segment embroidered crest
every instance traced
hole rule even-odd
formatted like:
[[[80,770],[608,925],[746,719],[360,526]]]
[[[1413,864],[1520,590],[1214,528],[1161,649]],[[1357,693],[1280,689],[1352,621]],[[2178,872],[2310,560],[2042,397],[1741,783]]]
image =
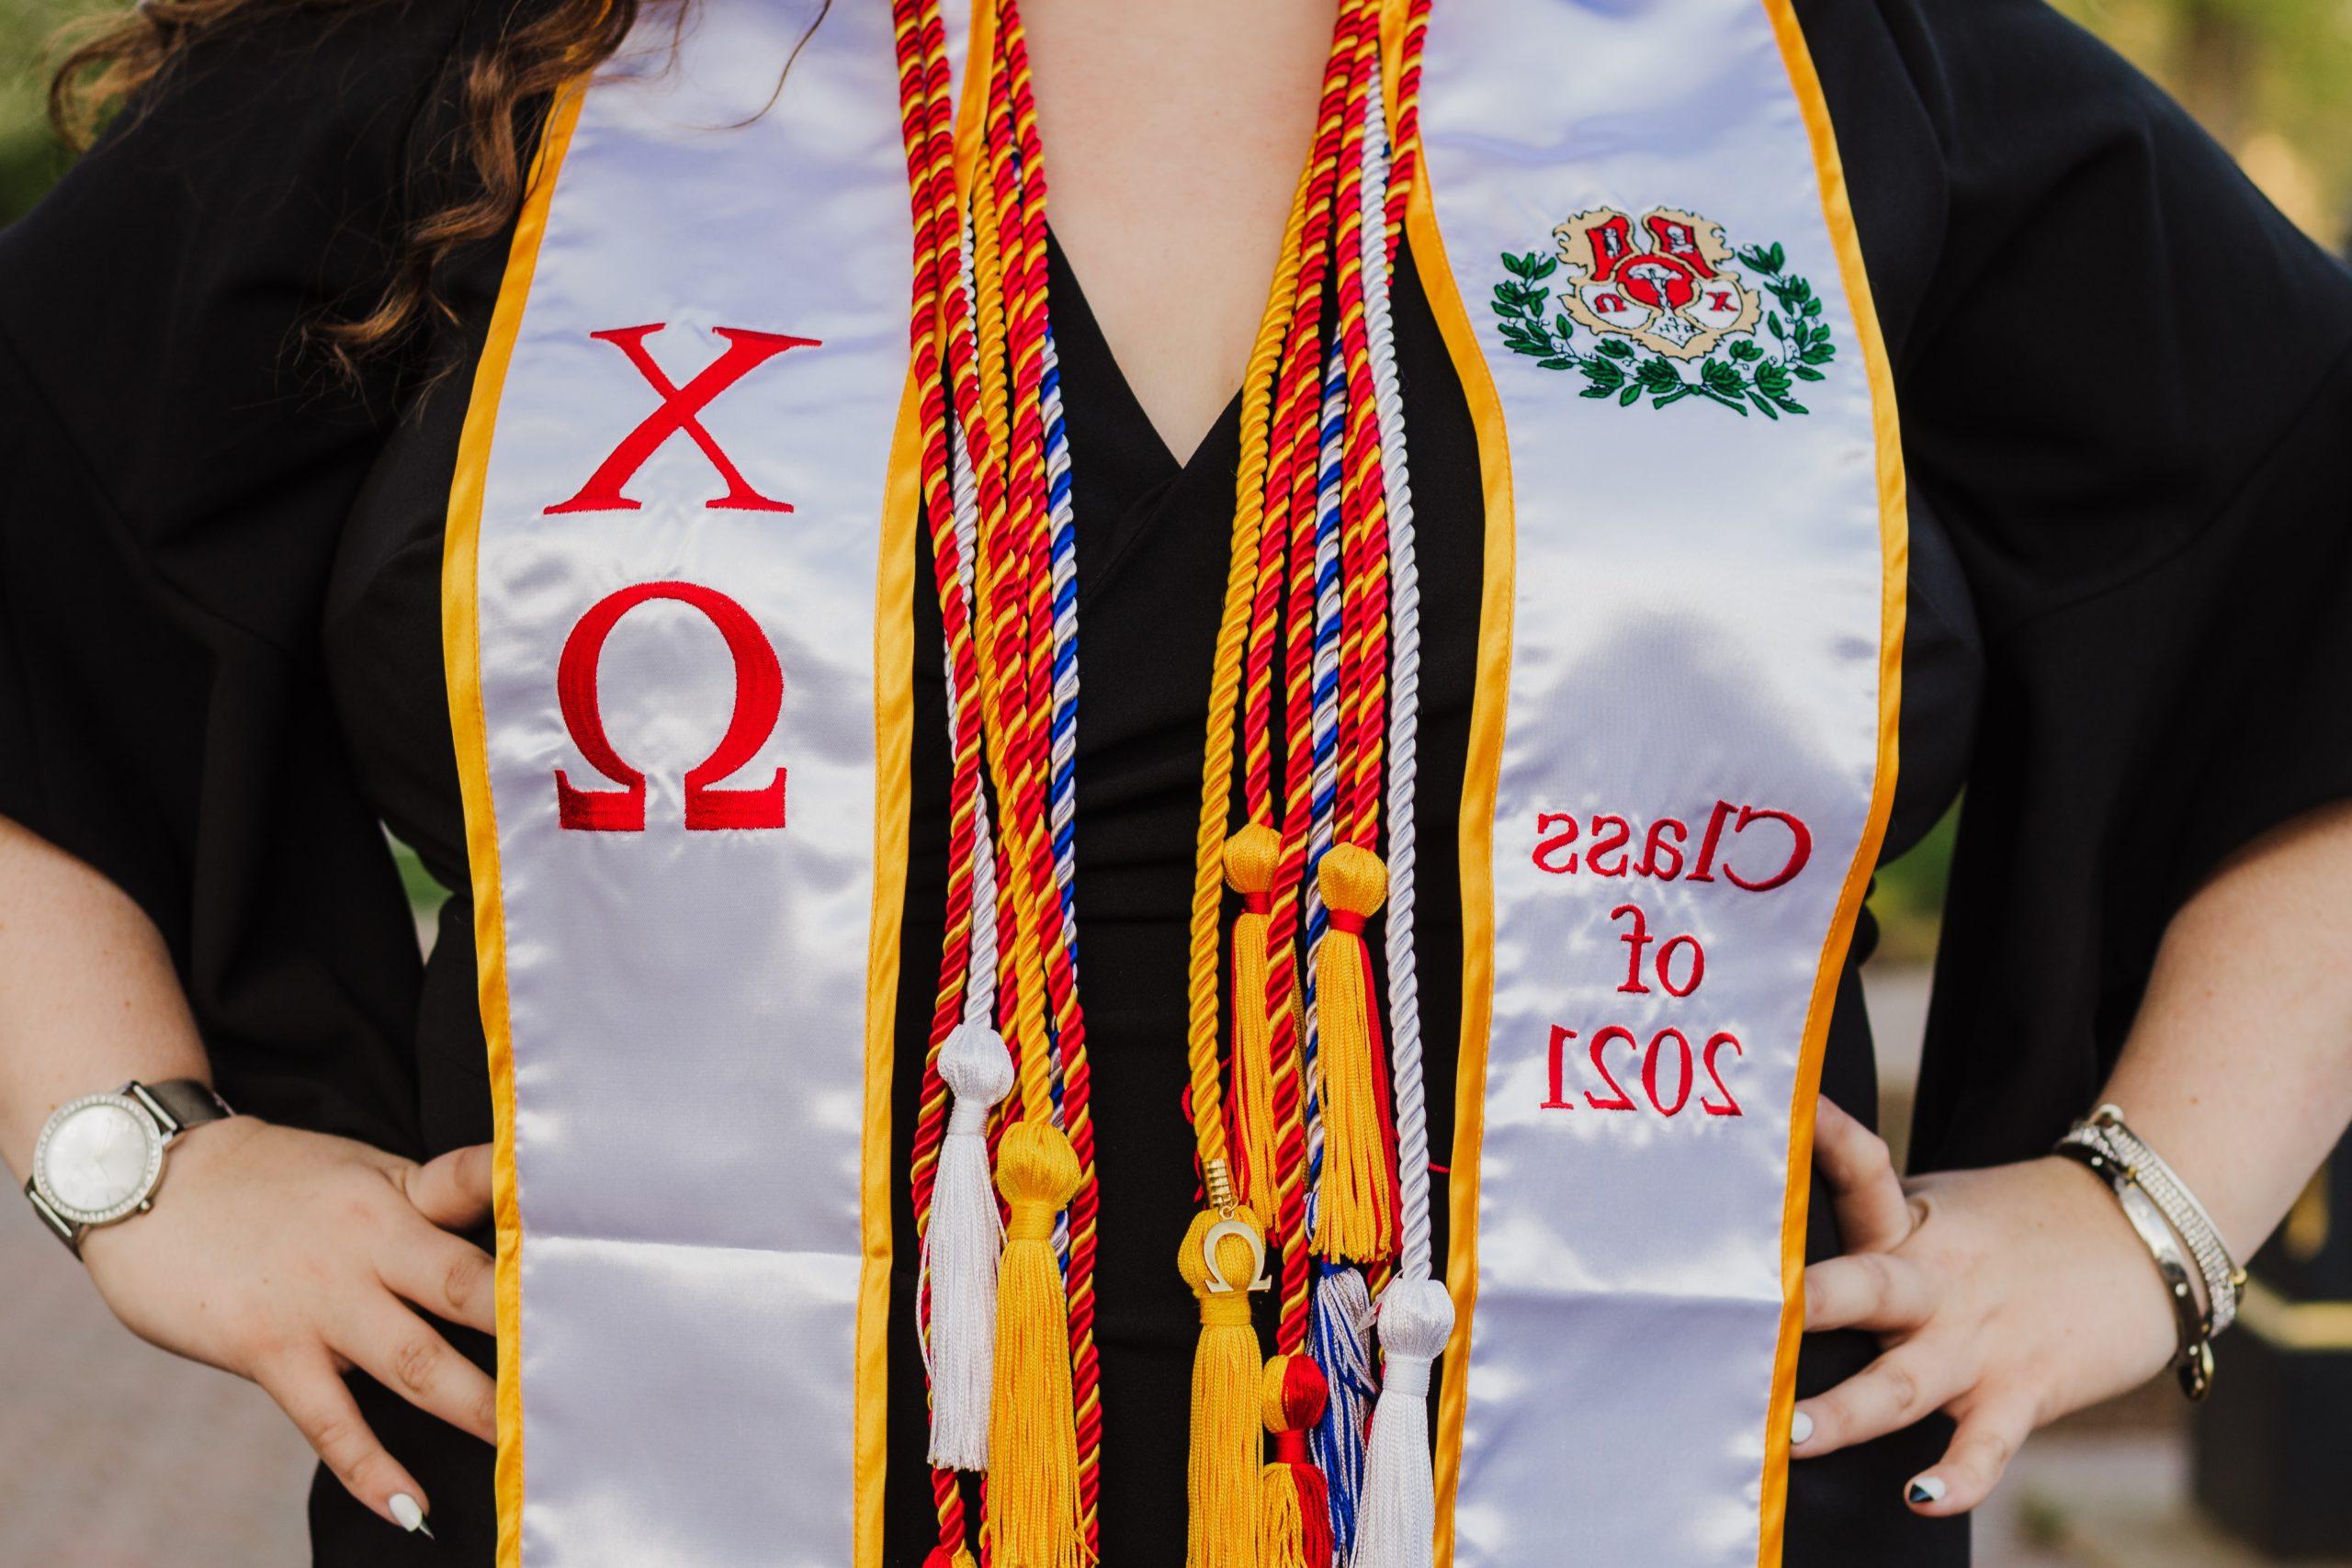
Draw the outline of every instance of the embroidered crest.
[[[1654,408],[1697,397],[1746,415],[1751,406],[1770,419],[1811,412],[1793,396],[1799,381],[1821,381],[1837,354],[1819,299],[1806,278],[1788,272],[1781,243],[1731,248],[1720,226],[1693,212],[1657,207],[1636,219],[1613,208],[1579,211],[1555,227],[1555,254],[1501,254],[1511,277],[1495,284],[1492,304],[1506,345],[1548,370],[1580,372],[1586,381],[1581,396],[1629,406],[1646,397]]]

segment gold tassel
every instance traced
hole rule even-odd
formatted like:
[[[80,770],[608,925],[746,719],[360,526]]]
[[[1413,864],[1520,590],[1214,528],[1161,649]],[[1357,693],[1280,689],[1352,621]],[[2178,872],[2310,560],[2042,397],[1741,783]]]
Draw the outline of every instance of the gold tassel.
[[[1007,1568],[1078,1568],[1084,1556],[1077,1481],[1078,1465],[1065,1287],[1053,1245],[1056,1216],[1077,1191],[1080,1168],[1067,1135],[1048,1123],[1025,1120],[1006,1131],[998,1152],[997,1182],[1010,1207],[1010,1221],[1001,1263],[988,1479],[994,1561]]]
[[[1241,1156],[1240,1199],[1257,1213],[1272,1213],[1275,1199],[1271,1010],[1269,1004],[1268,898],[1281,855],[1281,835],[1270,826],[1253,822],[1236,832],[1224,845],[1223,861],[1227,884],[1245,899],[1232,935],[1233,1076],[1237,1127]]]
[[[1188,1568],[1256,1568],[1257,1518],[1255,1483],[1261,1450],[1259,1432],[1260,1357],[1250,1293],[1259,1288],[1264,1255],[1261,1230],[1250,1210],[1238,1206],[1227,1213],[1206,1209],[1193,1218],[1179,1253],[1179,1270],[1198,1299],[1202,1326],[1193,1370],[1188,1481]],[[1213,1272],[1208,1249],[1213,1234],[1216,1249]]]
[[[1309,1457],[1306,1433],[1321,1416],[1328,1399],[1328,1386],[1320,1368],[1307,1356],[1295,1352],[1278,1354],[1266,1361],[1261,1386],[1261,1416],[1266,1429],[1276,1438],[1276,1458],[1261,1472],[1260,1568],[1327,1568],[1334,1557],[1327,1481]]]
[[[1357,845],[1340,843],[1326,852],[1318,867],[1318,886],[1332,921],[1317,955],[1320,1089],[1326,1144],[1314,1250],[1327,1258],[1369,1263],[1386,1258],[1394,1247],[1389,1157],[1382,1123],[1375,1005],[1369,955],[1363,934],[1363,921],[1378,909],[1385,896],[1387,874],[1378,856]]]

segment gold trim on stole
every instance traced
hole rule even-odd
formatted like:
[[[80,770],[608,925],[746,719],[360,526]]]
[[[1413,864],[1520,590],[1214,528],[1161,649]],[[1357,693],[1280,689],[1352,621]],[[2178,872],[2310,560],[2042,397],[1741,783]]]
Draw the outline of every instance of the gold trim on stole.
[[[886,1487],[889,1285],[894,1255],[891,1191],[896,1009],[908,867],[911,784],[914,549],[920,495],[920,388],[910,365],[894,433],[879,544],[874,663],[876,795],[867,1006],[865,1091],[861,1145],[861,1224],[863,1252],[855,1334],[853,1552],[856,1568],[879,1568],[883,1558]]]
[[[520,1353],[521,1228],[514,1149],[514,1080],[504,960],[505,947],[498,842],[488,765],[486,723],[481,683],[477,581],[481,510],[499,405],[547,226],[557,176],[576,126],[586,88],[582,82],[560,94],[541,138],[483,349],[477,365],[453,477],[445,535],[441,592],[445,673],[460,784],[474,913],[479,1004],[488,1047],[493,1120],[497,1446],[494,1468],[498,1568],[520,1568],[523,1484],[523,1420]]]
[[[1783,1549],[1791,1425],[1804,1314],[1803,1287],[1815,1116],[1823,1054],[1836,995],[1855,927],[1883,840],[1896,780],[1908,558],[1906,491],[1894,381],[1869,281],[1829,109],[1791,0],[1762,0],[1802,114],[1818,180],[1825,220],[1834,248],[1871,390],[1882,550],[1882,626],[1880,646],[1878,757],[1870,811],[1824,944],[1808,1012],[1791,1111],[1790,1157],[1782,1225],[1782,1320],[1768,1417],[1758,1555],[1758,1568],[1781,1568]]]

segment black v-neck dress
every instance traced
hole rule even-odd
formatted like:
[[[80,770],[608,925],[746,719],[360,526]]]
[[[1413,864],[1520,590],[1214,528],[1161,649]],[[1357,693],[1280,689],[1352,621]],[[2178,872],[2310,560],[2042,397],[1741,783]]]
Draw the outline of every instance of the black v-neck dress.
[[[170,941],[230,1098],[256,1111],[424,1156],[491,1135],[458,790],[442,677],[438,598],[443,517],[471,364],[495,289],[503,245],[480,247],[444,276],[458,321],[428,347],[345,385],[303,367],[297,333],[319,309],[372,297],[403,220],[431,204],[452,116],[451,62],[507,15],[475,0],[380,0],[340,17],[256,23],[209,43],[0,243],[0,810],[96,864],[140,899]],[[2029,1157],[2087,1104],[2128,1024],[2165,919],[2220,858],[2271,824],[2352,792],[2352,282],[2267,206],[2172,106],[2099,47],[2030,0],[1822,0],[1799,6],[1832,106],[1901,400],[1914,511],[1900,773],[1888,859],[1970,792],[1913,1145],[1923,1166]],[[1170,1262],[1193,1203],[1181,1043],[1195,790],[1238,450],[1238,401],[1181,464],[1151,429],[1057,251],[1050,282],[1074,468],[1085,690],[1079,735],[1078,867],[1102,1196],[1103,1555],[1113,1568],[1172,1568],[1182,1556],[1183,1425],[1195,1313]],[[1436,1159],[1450,1146],[1461,939],[1454,848],[1483,570],[1478,460],[1467,410],[1408,254],[1396,294],[1424,587],[1422,999]],[[1792,1470],[1790,1568],[1965,1563],[1966,1524],[1917,1519],[1899,1493],[1945,1440],[1941,1421]],[[437,1546],[392,1531],[322,1477],[311,1505],[321,1564],[489,1562],[490,1451],[360,1379],[364,1408],[433,1497]],[[914,790],[897,1090],[903,1168],[940,939],[947,787],[937,613],[926,558],[916,591]],[[893,1321],[887,1561],[914,1568],[933,1536],[905,1246]],[[1824,1090],[1868,1121],[1877,1114],[1869,1028],[1850,965],[1831,1023]],[[421,968],[379,822],[412,845],[450,896]],[[1815,1393],[1871,1359],[1867,1336],[1808,1339],[1799,1381]],[[1837,1250],[1826,1212],[1815,1209],[1808,1255]]]

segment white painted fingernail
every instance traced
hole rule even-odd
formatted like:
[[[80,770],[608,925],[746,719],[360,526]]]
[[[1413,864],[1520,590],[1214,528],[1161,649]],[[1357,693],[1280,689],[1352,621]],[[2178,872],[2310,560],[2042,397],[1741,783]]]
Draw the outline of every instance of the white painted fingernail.
[[[1927,1474],[1913,1478],[1906,1489],[1906,1501],[1915,1505],[1929,1504],[1941,1501],[1947,1495],[1947,1484],[1941,1477],[1934,1474]]]
[[[423,1534],[433,1540],[432,1533],[425,1524],[424,1513],[416,1499],[405,1493],[391,1495],[387,1503],[394,1519],[405,1531]]]
[[[1800,1410],[1793,1414],[1791,1431],[1792,1442],[1797,1445],[1804,1444],[1813,1436],[1815,1426],[1813,1419],[1808,1414]]]

